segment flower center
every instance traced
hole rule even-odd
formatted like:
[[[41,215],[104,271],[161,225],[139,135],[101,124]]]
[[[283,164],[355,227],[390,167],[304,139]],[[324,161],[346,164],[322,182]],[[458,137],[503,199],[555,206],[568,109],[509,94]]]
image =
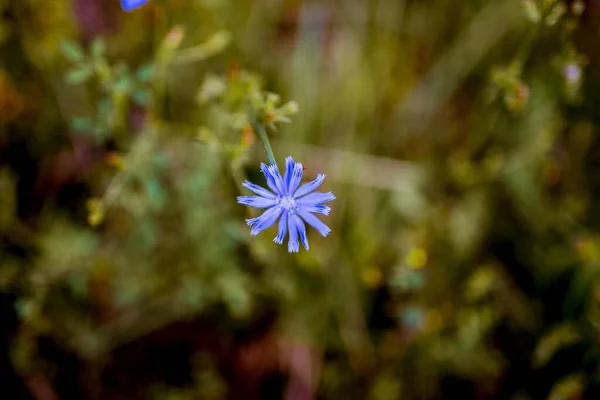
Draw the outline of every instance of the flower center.
[[[295,210],[296,208],[296,202],[294,198],[290,196],[282,196],[284,197],[280,197],[279,202],[282,207],[289,211]]]

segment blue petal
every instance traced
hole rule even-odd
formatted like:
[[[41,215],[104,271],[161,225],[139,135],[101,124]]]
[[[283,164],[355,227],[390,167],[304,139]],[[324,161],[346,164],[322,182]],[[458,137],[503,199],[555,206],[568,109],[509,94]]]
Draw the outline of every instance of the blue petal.
[[[288,157],[286,160],[286,170],[285,177],[286,195],[293,195],[296,190],[302,179],[303,171],[303,167],[301,163],[295,163],[292,157]]]
[[[313,192],[301,198],[296,200],[298,204],[302,205],[306,205],[306,206],[319,204],[331,201],[336,198],[332,192],[323,193],[321,192]]]
[[[303,173],[303,165],[300,163],[295,163],[295,165],[290,180],[287,184],[287,191],[288,195],[293,195],[296,190],[298,187],[302,179]]]
[[[148,2],[148,0],[121,0],[121,6],[123,10],[128,12],[140,7]]]
[[[261,162],[261,170],[265,176],[267,181],[267,184],[271,190],[280,196],[285,196],[285,189],[284,185],[283,180],[276,166],[272,165],[267,166],[267,165]]]
[[[286,160],[286,169],[284,177],[284,181],[286,185],[286,187],[289,187],[289,183],[291,179],[295,165],[295,163],[292,157],[287,157]]]
[[[286,191],[286,187],[283,179],[276,165],[269,165],[267,168],[271,175],[275,177],[275,181],[278,192],[281,196],[285,195]]]
[[[279,221],[278,230],[278,235],[274,238],[274,242],[280,245],[282,244],[287,232],[288,214],[287,212],[283,212]]]
[[[331,232],[330,228],[321,221],[315,216],[312,213],[308,212],[302,208],[297,208],[300,215],[304,220],[307,223],[317,230],[321,235],[325,237]]]
[[[316,179],[310,182],[303,185],[294,193],[294,198],[298,198],[307,194],[313,191],[319,187],[321,185],[325,178],[325,174],[318,174]]]
[[[246,205],[257,208],[268,208],[273,206],[277,204],[276,199],[270,199],[259,196],[238,196],[237,199],[238,203]]]
[[[259,233],[263,230],[268,228],[274,224],[280,215],[282,211],[282,207],[272,207],[264,212],[262,215],[256,218],[249,219],[245,222],[247,222],[248,226],[252,227],[251,234],[253,237]]]
[[[309,250],[309,245],[306,233],[306,229],[304,223],[301,218],[297,215],[296,214],[292,214],[291,213],[290,218],[293,222],[300,236],[300,239],[302,243],[306,250]]]
[[[299,250],[298,233],[298,229],[296,224],[295,223],[293,218],[289,217],[288,220],[289,235],[288,248],[288,252],[293,253],[297,253]]]
[[[275,199],[276,195],[272,193],[260,186],[252,183],[248,181],[246,181],[241,185],[247,188],[253,192],[263,197],[271,199]]]
[[[301,207],[306,211],[312,213],[316,213],[324,215],[329,215],[331,208],[323,204],[315,204],[313,205],[303,205],[299,206]]]

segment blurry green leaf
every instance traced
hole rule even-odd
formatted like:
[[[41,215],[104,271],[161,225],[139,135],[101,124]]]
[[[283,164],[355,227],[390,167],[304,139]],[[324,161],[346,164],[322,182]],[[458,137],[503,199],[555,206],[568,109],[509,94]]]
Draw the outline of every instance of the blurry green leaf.
[[[554,384],[548,397],[547,400],[574,400],[581,399],[583,394],[584,388],[584,384],[583,377],[579,375],[572,375],[561,379],[561,380]]]
[[[98,124],[95,124],[93,132],[95,136],[99,139],[104,139],[108,137],[109,133],[109,131],[106,125],[107,124],[96,123]]]
[[[208,74],[204,79],[204,81],[198,92],[197,101],[202,105],[209,101],[219,97],[224,93],[227,87],[225,81],[222,77],[212,74]]]
[[[533,366],[539,368],[547,364],[547,363],[557,351],[576,342],[580,339],[580,334],[576,326],[569,323],[565,323],[553,328],[541,338],[537,345],[533,355]]]
[[[378,375],[373,386],[371,390],[371,394],[368,399],[375,400],[386,400],[397,399],[401,398],[401,383],[396,374],[392,373],[383,373]]]
[[[111,107],[112,109],[111,104],[109,99],[104,97],[99,100],[98,105],[98,114],[99,118],[106,120],[110,117]]]
[[[226,31],[220,31],[211,36],[207,41],[200,45],[185,49],[178,52],[175,56],[173,62],[180,64],[186,64],[201,61],[219,53],[225,49],[229,44],[231,40],[231,34]]]
[[[278,109],[279,114],[285,116],[289,116],[297,114],[299,108],[297,102],[293,101],[289,101],[282,106]]]
[[[545,21],[548,26],[552,26],[554,25],[566,14],[567,10],[567,6],[562,2],[558,2],[553,8],[551,12],[546,16]]]
[[[287,123],[291,123],[292,121],[289,117],[283,116],[277,116],[275,120],[273,121],[276,122]]]
[[[465,293],[467,300],[471,301],[475,301],[479,300],[488,294],[494,285],[498,280],[498,276],[493,268],[489,266],[484,266],[477,269],[471,276],[467,282]]]
[[[105,42],[102,38],[96,37],[93,41],[91,45],[91,55],[96,58],[100,58],[101,57],[105,54],[106,50],[106,46]]]
[[[155,178],[151,178],[144,181],[144,185],[145,189],[150,201],[154,208],[158,209],[163,207],[166,201],[166,195],[159,181]]]
[[[79,298],[83,298],[87,297],[88,293],[88,283],[86,278],[82,274],[78,273],[72,273],[67,276],[66,281],[69,287],[74,295]]]
[[[250,295],[245,285],[245,279],[240,276],[231,275],[229,276],[223,276],[219,282],[222,293],[222,298],[227,305],[231,313],[240,317],[246,315],[250,309],[251,301]]]
[[[73,131],[80,132],[90,132],[90,133],[94,132],[94,123],[92,119],[91,118],[83,117],[74,117],[71,121],[71,128]]]
[[[163,154],[159,153],[158,153],[154,155],[153,161],[153,165],[159,170],[164,170],[169,167],[171,163],[169,157]]]
[[[452,210],[449,220],[450,238],[459,257],[466,257],[476,250],[478,245],[484,237],[487,227],[488,212],[487,197],[486,191],[482,190],[472,190],[465,195]]]
[[[82,83],[92,76],[93,71],[91,67],[86,65],[80,68],[68,70],[65,76],[65,82],[68,84],[73,85]]]
[[[272,109],[278,105],[281,99],[281,96],[275,93],[267,93],[264,106],[268,110]]]
[[[535,1],[536,0],[523,0],[523,4],[527,16],[532,22],[536,23],[540,21],[541,17],[540,11]]]
[[[120,282],[120,283],[114,293],[114,301],[116,306],[121,307],[126,307],[134,305],[140,300],[140,291],[142,290],[142,286],[139,284],[132,284],[128,282]]]
[[[143,82],[147,82],[152,78],[154,67],[153,63],[149,62],[140,66],[136,72],[136,75],[137,79]]]
[[[90,255],[96,248],[98,244],[98,239],[92,231],[80,227],[59,219],[54,222],[40,238],[40,246],[42,250],[42,261],[45,273],[49,276],[57,276],[63,273],[82,268],[82,263],[88,260]]]
[[[402,323],[410,327],[415,328],[419,327],[423,324],[424,316],[422,309],[418,307],[408,307],[401,312]]]
[[[146,90],[136,90],[132,95],[132,100],[137,104],[141,106],[146,106],[150,104],[151,98],[150,93]]]
[[[503,179],[512,198],[519,215],[527,221],[533,229],[541,232],[545,230],[548,219],[545,215],[546,213],[545,198],[540,186],[540,181],[532,165],[527,165],[524,167],[518,164],[520,157],[515,156],[507,162],[505,170],[510,171],[504,175]]]
[[[151,220],[147,219],[140,223],[136,232],[137,236],[135,237],[139,238],[139,243],[146,248],[152,248],[156,244],[157,234],[157,227],[155,222]]]
[[[8,23],[8,22],[5,18],[0,25],[0,44],[3,44],[9,37],[13,31],[14,30],[13,25]]]
[[[32,318],[35,313],[37,313],[37,308],[34,301],[32,299],[24,298],[20,298],[15,302],[14,307],[17,313],[22,319],[27,320]]]
[[[170,49],[175,49],[179,47],[185,35],[185,30],[182,25],[177,25],[172,28],[166,35],[162,44],[162,47]]]
[[[71,40],[65,40],[60,43],[60,47],[63,54],[68,60],[77,63],[83,61],[85,57],[85,53],[79,44]]]
[[[562,304],[562,310],[565,316],[572,318],[576,318],[580,316],[581,311],[587,301],[595,283],[600,281],[600,270],[596,268],[579,268],[574,276],[569,286],[568,292]]]
[[[115,92],[126,93],[130,91],[133,86],[131,78],[126,74],[122,74],[117,80],[115,83],[113,88]]]
[[[183,279],[181,285],[180,289],[178,293],[179,300],[184,304],[193,308],[197,308],[203,305],[205,301],[203,291],[200,285],[196,281],[192,281],[189,279]]]
[[[404,291],[419,289],[425,282],[425,276],[421,270],[415,270],[410,268],[404,267],[400,267],[394,275],[390,281],[390,285],[394,288],[399,290]]]
[[[103,86],[106,88],[112,80],[113,72],[109,64],[103,59],[101,58],[94,61],[94,68],[96,75]]]

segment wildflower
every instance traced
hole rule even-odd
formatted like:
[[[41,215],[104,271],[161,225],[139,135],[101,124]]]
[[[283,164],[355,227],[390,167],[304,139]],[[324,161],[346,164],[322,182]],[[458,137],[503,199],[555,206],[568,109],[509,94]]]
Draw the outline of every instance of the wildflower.
[[[330,228],[317,218],[314,213],[325,215],[329,215],[331,208],[323,204],[336,199],[332,192],[314,192],[325,179],[325,174],[318,174],[316,179],[299,187],[303,173],[303,165],[294,161],[292,157],[287,157],[286,162],[286,170],[283,179],[275,163],[268,166],[261,162],[261,170],[266,177],[267,183],[272,192],[262,187],[247,181],[242,185],[259,196],[238,196],[238,203],[258,208],[268,209],[259,217],[245,220],[251,228],[251,235],[255,235],[271,226],[279,219],[278,234],[273,241],[281,246],[289,230],[288,252],[299,252],[299,238],[307,251],[309,247],[304,221],[316,229],[322,236],[326,236],[331,232]]]
[[[581,68],[577,65],[573,63],[569,63],[564,69],[564,74],[566,78],[569,83],[578,83],[581,78],[582,73]]]
[[[142,6],[148,2],[148,0],[121,0],[121,6],[123,10],[128,12],[133,10]]]

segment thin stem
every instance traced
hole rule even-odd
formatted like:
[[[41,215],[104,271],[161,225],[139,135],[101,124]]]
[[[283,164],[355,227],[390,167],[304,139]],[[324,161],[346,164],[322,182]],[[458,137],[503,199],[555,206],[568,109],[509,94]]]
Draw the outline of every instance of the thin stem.
[[[277,165],[271,145],[265,130],[264,128],[258,121],[254,120],[252,123],[252,127],[259,137],[263,144],[266,152],[269,164],[273,165]]]

